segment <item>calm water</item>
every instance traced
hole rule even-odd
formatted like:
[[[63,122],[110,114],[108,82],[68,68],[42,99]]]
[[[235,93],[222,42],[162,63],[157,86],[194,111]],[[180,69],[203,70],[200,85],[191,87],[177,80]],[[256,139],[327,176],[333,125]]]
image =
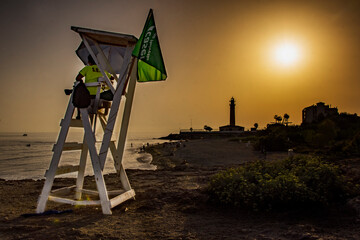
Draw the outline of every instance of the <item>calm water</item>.
[[[45,172],[48,168],[53,154],[52,150],[53,146],[57,139],[58,133],[30,133],[26,136],[20,133],[0,133],[0,178],[9,180],[22,179],[39,179],[43,178]],[[153,170],[157,167],[151,164],[152,158],[150,154],[146,153],[140,153],[139,149],[144,144],[157,144],[165,141],[145,137],[141,137],[141,135],[129,134],[126,144],[123,163],[126,169],[136,169]],[[72,165],[79,165],[80,151],[63,151],[59,165],[71,164]],[[113,159],[109,150],[104,173],[110,173],[115,172]],[[82,132],[68,134],[67,142],[81,142],[83,134]],[[86,175],[92,175],[90,157],[88,156]],[[76,177],[76,172],[71,174],[61,175],[61,177]],[[96,147],[100,147],[100,142]],[[100,137],[96,140],[101,140]]]

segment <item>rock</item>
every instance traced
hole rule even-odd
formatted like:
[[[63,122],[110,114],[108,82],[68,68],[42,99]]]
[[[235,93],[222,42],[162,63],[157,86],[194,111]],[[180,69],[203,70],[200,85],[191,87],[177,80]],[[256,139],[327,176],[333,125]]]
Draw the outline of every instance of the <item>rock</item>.
[[[320,239],[316,236],[314,236],[310,233],[306,233],[299,239],[304,240],[317,240]]]
[[[197,212],[198,210],[196,206],[183,206],[182,208],[181,206],[179,210],[184,213],[191,214],[193,214]]]

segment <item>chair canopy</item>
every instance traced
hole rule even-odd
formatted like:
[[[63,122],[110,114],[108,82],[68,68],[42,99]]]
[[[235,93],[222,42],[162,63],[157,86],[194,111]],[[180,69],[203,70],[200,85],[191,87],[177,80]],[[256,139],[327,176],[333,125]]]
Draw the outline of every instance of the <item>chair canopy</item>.
[[[102,53],[98,51],[96,44],[100,47],[107,60],[116,74],[120,74],[121,67],[127,46],[131,45],[135,45],[138,40],[137,38],[131,35],[109,32],[78,27],[73,27],[71,29],[76,32],[80,34],[82,38],[86,37],[92,50],[95,54],[99,63],[101,68],[109,72],[111,72],[110,68],[103,57]],[[76,52],[77,55],[86,66],[88,59],[88,55],[90,54],[83,41],[82,41]]]

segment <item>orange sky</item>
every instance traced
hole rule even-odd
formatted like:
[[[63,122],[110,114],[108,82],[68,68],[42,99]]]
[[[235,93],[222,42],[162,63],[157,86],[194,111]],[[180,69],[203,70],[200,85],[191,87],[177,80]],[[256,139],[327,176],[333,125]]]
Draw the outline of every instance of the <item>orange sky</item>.
[[[0,93],[0,132],[59,131],[59,120],[63,117],[69,99],[62,90],[71,87],[78,72],[83,66],[74,52],[80,43],[80,37],[70,29],[70,25],[129,34],[139,37],[149,9],[153,7],[159,38],[168,75],[166,82],[137,84],[130,125],[130,132],[152,132],[162,135],[185,128],[202,128],[205,124],[215,128],[229,123],[229,99],[234,96],[236,103],[236,124],[250,129],[256,121],[261,129],[273,120],[273,116],[288,113],[292,122],[297,124],[301,123],[301,109],[321,101],[338,108],[340,112],[360,113],[359,97],[360,87],[359,71],[360,49],[360,1],[333,0],[325,1],[264,1],[212,1],[206,0],[189,1],[162,0],[118,1],[48,1],[42,0],[16,1],[4,0],[0,9],[1,44],[0,67],[2,73]],[[270,53],[278,41],[293,40],[302,50],[302,59],[290,68],[285,68],[275,64]]]

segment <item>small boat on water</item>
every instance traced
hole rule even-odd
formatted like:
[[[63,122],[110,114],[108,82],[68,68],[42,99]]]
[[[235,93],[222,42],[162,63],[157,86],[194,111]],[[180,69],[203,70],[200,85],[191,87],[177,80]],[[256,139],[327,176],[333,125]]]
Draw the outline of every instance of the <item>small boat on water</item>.
[[[23,135],[24,136],[28,136],[25,132]]]

